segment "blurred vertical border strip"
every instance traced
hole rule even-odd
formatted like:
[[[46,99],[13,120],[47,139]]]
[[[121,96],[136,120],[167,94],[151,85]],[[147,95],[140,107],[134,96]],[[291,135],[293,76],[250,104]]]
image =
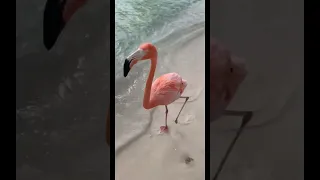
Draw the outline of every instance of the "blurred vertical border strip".
[[[210,0],[205,0],[205,180],[210,179],[210,36],[210,3],[213,3],[214,1],[210,2]]]
[[[110,164],[110,180],[116,179],[115,174],[115,45],[115,0],[111,0],[110,3],[110,12],[109,17],[110,15],[110,22],[109,20],[110,26],[110,75],[110,114]],[[107,12],[106,15],[108,15]]]

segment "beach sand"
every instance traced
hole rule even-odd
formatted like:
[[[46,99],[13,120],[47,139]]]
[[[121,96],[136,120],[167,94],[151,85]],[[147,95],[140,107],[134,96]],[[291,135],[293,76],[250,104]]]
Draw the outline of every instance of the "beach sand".
[[[161,106],[157,107],[152,110],[145,110],[142,106],[142,102],[138,103],[141,107],[136,111],[124,110],[121,115],[116,116],[116,121],[121,121],[125,120],[132,122],[141,120],[147,122],[136,127],[134,136],[125,137],[125,135],[116,137],[122,141],[116,139],[116,180],[125,180],[129,179],[134,180],[161,180],[165,179],[186,180],[204,180],[205,166],[204,162],[205,156],[205,146],[204,115],[205,111],[204,107],[205,97],[204,86],[205,88],[204,60],[205,50],[204,33],[201,34],[187,42],[182,44],[167,52],[167,56],[159,56],[158,65],[161,69],[162,64],[169,63],[168,72],[156,72],[155,77],[159,77],[160,74],[172,72],[176,72],[189,82],[183,96],[190,96],[190,102],[187,103],[180,116],[178,125],[174,121],[182,105],[183,100],[178,100],[174,103],[168,106],[169,111],[168,118],[169,134],[159,134],[159,127],[164,124],[165,112],[165,107]],[[188,164],[184,163],[187,157],[194,159]],[[143,97],[143,91],[141,91],[139,96]]]
[[[303,1],[299,0],[290,1],[242,1],[218,0],[211,4],[210,13],[211,34],[230,49],[237,56],[246,59],[248,71],[248,76],[240,88],[228,109],[241,110],[250,110],[254,111],[252,122],[239,138],[220,175],[219,180],[282,180],[286,179],[295,180],[304,180],[304,72]],[[222,117],[221,119],[211,124],[210,134],[210,170],[211,179],[217,171],[217,167],[228,146],[235,135],[235,131],[230,130],[239,127],[241,118]]]

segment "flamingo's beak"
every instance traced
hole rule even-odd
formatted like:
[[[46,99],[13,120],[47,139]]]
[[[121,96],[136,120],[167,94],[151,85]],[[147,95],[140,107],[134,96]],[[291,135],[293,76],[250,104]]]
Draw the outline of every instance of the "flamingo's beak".
[[[131,68],[130,67],[131,60],[125,59],[124,68],[124,76],[125,78],[128,74]]]
[[[125,78],[128,74],[130,70],[138,61],[143,60],[146,53],[141,49],[139,49],[135,51],[125,59],[124,68],[124,76]]]

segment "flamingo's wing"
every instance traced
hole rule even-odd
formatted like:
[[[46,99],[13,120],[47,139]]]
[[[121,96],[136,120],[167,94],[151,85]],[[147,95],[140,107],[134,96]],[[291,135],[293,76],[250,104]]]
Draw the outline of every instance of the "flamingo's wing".
[[[180,97],[181,93],[181,87],[182,80],[181,76],[176,73],[169,73],[161,76],[154,81],[152,85],[151,92],[151,101],[157,102],[158,105],[165,105],[169,104],[173,102]]]

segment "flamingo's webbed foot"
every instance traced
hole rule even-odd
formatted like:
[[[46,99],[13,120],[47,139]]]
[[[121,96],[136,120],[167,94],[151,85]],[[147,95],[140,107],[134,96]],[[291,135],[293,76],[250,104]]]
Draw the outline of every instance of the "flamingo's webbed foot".
[[[161,126],[160,129],[160,133],[167,133],[168,131],[168,126]]]

